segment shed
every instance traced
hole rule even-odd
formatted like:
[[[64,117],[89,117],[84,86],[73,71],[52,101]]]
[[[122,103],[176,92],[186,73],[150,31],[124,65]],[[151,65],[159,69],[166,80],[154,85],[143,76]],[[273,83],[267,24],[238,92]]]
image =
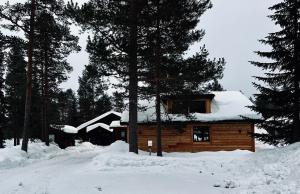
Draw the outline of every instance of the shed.
[[[104,145],[109,145],[115,141],[113,130],[110,126],[111,123],[116,120],[120,120],[122,114],[114,111],[110,111],[101,115],[82,124],[77,127],[78,133],[78,137],[84,141],[88,141],[92,143],[97,145],[101,145],[106,146]]]

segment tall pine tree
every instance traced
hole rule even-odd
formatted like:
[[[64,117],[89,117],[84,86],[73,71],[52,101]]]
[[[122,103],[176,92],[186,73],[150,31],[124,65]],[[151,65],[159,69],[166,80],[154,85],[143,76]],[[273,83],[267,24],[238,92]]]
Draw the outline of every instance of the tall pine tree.
[[[204,34],[203,30],[194,30],[199,20],[199,18],[210,5],[210,0],[196,1],[158,1],[154,0],[142,1],[98,1],[92,0],[88,3],[84,4],[81,9],[70,9],[72,14],[83,27],[84,29],[93,30],[94,34],[93,38],[89,40],[87,50],[90,55],[90,59],[91,63],[98,67],[98,71],[103,75],[113,75],[121,79],[120,83],[129,93],[129,118],[133,118],[133,120],[129,119],[129,127],[134,132],[129,136],[133,143],[136,135],[135,130],[137,128],[136,121],[137,85],[134,86],[129,83],[137,83],[138,80],[146,82],[147,86],[142,92],[147,95],[157,94],[157,107],[159,108],[160,101],[159,97],[160,91],[168,91],[163,89],[166,83],[170,86],[171,81],[162,83],[161,78],[165,78],[169,74],[175,64],[178,64],[177,69],[189,69],[181,66],[190,64],[192,60],[180,63],[177,61],[184,61],[182,55],[188,48],[190,44],[201,39]],[[224,59],[208,61],[206,53],[195,56],[199,63],[204,64],[198,66],[197,73],[201,68],[211,66],[215,73],[218,68],[217,75],[212,75],[208,73],[200,77],[189,77],[184,74],[187,82],[193,83],[199,80],[197,86],[205,80],[217,79],[221,77],[224,64]],[[174,83],[182,77],[177,76],[172,78]],[[185,87],[184,83],[176,88]],[[131,146],[132,150],[136,146]]]
[[[193,43],[201,40],[204,35],[204,31],[195,29],[198,23],[202,14],[212,6],[209,0],[197,1],[185,0],[187,1],[157,0],[149,0],[147,5],[143,12],[142,22],[143,28],[143,32],[145,39],[145,45],[142,49],[142,57],[146,66],[143,67],[144,71],[141,75],[145,83],[146,96],[155,96],[156,102],[157,144],[157,155],[162,156],[161,141],[161,92],[165,95],[173,93],[184,93],[196,91],[205,84],[210,81],[221,78],[224,64],[224,59],[214,60],[208,60],[208,51],[203,48],[193,57],[186,59],[183,58],[184,53],[189,47]]]
[[[70,24],[64,16],[64,0],[58,0],[51,1],[47,0],[29,0],[24,3],[18,3],[11,5],[8,3],[3,6],[0,6],[0,17],[10,22],[11,23],[2,25],[10,30],[23,30],[25,34],[28,51],[27,53],[28,57],[26,95],[25,112],[23,136],[22,149],[27,151],[28,138],[33,134],[29,130],[36,128],[42,129],[42,138],[48,145],[48,117],[48,108],[52,102],[52,93],[58,94],[58,85],[67,78],[66,73],[72,70],[70,66],[66,61],[66,57],[74,50],[79,50],[77,37],[71,35],[69,27]],[[30,119],[37,119],[40,118],[42,126],[35,126],[38,122],[30,122]],[[32,98],[35,98],[34,108],[31,105]],[[31,115],[37,115],[39,111],[40,116],[30,118]],[[36,104],[41,102],[41,106]]]
[[[68,90],[59,92],[57,99],[57,104],[56,106],[58,110],[59,114],[59,118],[57,122],[55,124],[63,125],[67,125],[76,126],[80,124],[78,121],[78,115],[77,108],[78,110],[77,103],[77,99],[73,90],[71,89],[66,89]]]
[[[25,96],[26,82],[26,75],[25,46],[25,42],[18,38],[12,37],[10,43],[10,50],[6,61],[7,65],[7,73],[6,77],[5,86],[6,97],[8,118],[9,120],[8,130],[14,138],[14,145],[19,145],[19,140],[20,140],[24,117]]]
[[[139,24],[138,19],[142,9],[146,2],[142,0],[127,0],[123,1],[117,0],[104,1],[90,0],[89,2],[84,4],[80,9],[71,3],[69,7],[70,15],[76,19],[76,21],[80,23],[85,30],[92,30],[94,34],[93,40],[89,42],[88,51],[90,54],[90,62],[96,64],[101,75],[113,75],[121,79],[120,83],[128,89],[129,105],[130,112],[129,119],[130,136],[129,137],[129,151],[132,152],[138,153],[137,142],[137,115],[138,81],[138,69],[139,64],[138,57],[138,36]]]
[[[49,126],[49,122],[54,122],[54,115],[49,115],[49,106],[53,101],[56,95],[59,91],[59,84],[66,80],[67,80],[67,75],[72,69],[72,68],[65,58],[73,51],[78,51],[81,49],[78,45],[78,37],[72,35],[70,31],[69,24],[63,15],[64,11],[64,5],[63,1],[57,0],[54,1],[40,0],[38,5],[42,8],[36,17],[35,30],[35,35],[36,43],[34,51],[34,64],[36,65],[38,72],[37,76],[39,80],[41,92],[42,102],[41,110],[42,114],[42,138],[49,146],[48,134]],[[54,18],[59,16],[59,20]]]
[[[0,19],[4,19],[10,23],[1,24],[1,26],[6,28],[12,31],[16,31],[21,30],[23,31],[26,37],[27,41],[27,49],[28,47],[27,56],[28,60],[27,67],[26,92],[25,110],[24,121],[23,132],[22,136],[23,138],[22,145],[21,149],[27,152],[28,146],[28,142],[30,134],[30,126],[29,128],[30,123],[32,95],[32,71],[33,55],[34,33],[34,27],[36,11],[36,0],[31,0],[24,3],[17,3],[12,5],[8,2],[4,5],[0,5]]]
[[[258,125],[269,133],[267,134],[257,136],[262,140],[273,144],[286,143],[292,143],[300,140],[299,103],[300,101],[299,97],[300,61],[300,0],[284,0],[269,8],[275,13],[269,17],[281,28],[279,32],[270,33],[265,39],[260,41],[264,44],[271,46],[272,50],[268,52],[264,52],[262,51],[256,52],[259,56],[267,58],[271,60],[271,62],[250,62],[266,71],[265,76],[255,77],[261,83],[254,83],[254,86],[261,92],[255,95],[256,101],[256,105],[252,108],[263,115],[264,121]]]
[[[111,103],[109,99],[105,93],[105,91],[107,87],[104,83],[103,79],[99,74],[96,67],[92,65],[86,65],[81,77],[80,76],[79,80],[78,99],[80,119],[81,123],[85,122],[94,118],[112,109]]]

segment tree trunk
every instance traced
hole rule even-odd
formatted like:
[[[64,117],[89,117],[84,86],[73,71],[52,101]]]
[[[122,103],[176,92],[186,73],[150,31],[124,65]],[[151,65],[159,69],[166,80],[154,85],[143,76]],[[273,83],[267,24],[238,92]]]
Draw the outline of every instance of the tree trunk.
[[[42,95],[41,110],[42,114],[41,119],[42,124],[41,127],[42,127],[41,134],[41,138],[42,142],[45,142],[45,130],[44,126],[45,110],[45,65],[43,62],[41,65],[42,72],[41,70],[42,74]]]
[[[160,74],[160,65],[161,61],[160,48],[161,45],[160,40],[160,25],[159,0],[156,1],[157,6],[156,27],[157,32],[155,51],[155,61],[156,85],[156,113],[157,133],[157,156],[162,156],[162,148],[161,143],[162,145],[161,138],[161,109],[160,102],[161,104],[160,89],[161,85]]]
[[[45,45],[45,54],[44,58],[45,63],[44,68],[44,94],[43,105],[44,109],[43,114],[43,123],[44,137],[44,141],[47,146],[49,146],[49,129],[47,120],[48,116],[48,111],[49,91],[49,87],[48,70],[48,65],[49,67],[48,61],[48,57],[47,48]]]
[[[13,128],[14,134],[13,133],[14,139],[14,146],[17,146],[17,140],[18,132],[18,128],[16,124],[16,120],[15,117],[17,113],[16,109],[18,108],[14,107],[14,111],[13,109],[15,115],[14,116],[12,120],[12,124],[11,127]]]
[[[300,107],[299,102],[300,98],[299,97],[300,92],[299,91],[299,81],[300,76],[299,69],[299,65],[300,61],[299,56],[300,51],[298,50],[300,49],[299,46],[300,41],[299,38],[299,31],[298,33],[299,27],[298,21],[299,19],[299,15],[297,7],[297,0],[294,3],[294,27],[295,31],[294,52],[295,72],[294,77],[294,109],[293,118],[294,116],[293,140],[295,142],[299,142],[300,140],[300,117],[299,119],[300,113]]]
[[[31,105],[32,89],[32,71],[33,55],[33,51],[34,31],[34,25],[35,15],[36,5],[35,0],[31,0],[31,7],[30,26],[29,38],[28,49],[28,58],[27,75],[26,92],[25,111],[24,121],[22,146],[21,148],[22,150],[27,152],[28,148],[28,141],[30,134],[29,124],[30,124]]]
[[[130,29],[129,42],[129,151],[131,152],[138,153],[137,136],[137,127],[138,129],[137,120],[137,112],[138,94],[137,61],[137,12],[138,14],[137,8],[137,4],[136,0],[130,0],[129,3],[130,3],[129,24]]]
[[[157,130],[157,156],[162,156],[162,148],[161,143],[162,145],[161,138],[161,109],[160,102],[161,104],[160,91],[160,82],[157,78],[156,93],[156,114]]]

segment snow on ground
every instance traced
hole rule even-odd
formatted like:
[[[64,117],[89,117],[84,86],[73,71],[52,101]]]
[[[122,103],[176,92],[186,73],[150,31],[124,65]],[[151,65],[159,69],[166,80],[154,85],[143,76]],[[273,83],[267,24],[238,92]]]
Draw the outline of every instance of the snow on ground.
[[[47,147],[39,142],[29,144],[29,154],[20,151],[20,147],[13,147],[9,141],[6,149],[0,149],[0,194],[64,194],[68,193],[75,194],[175,194],[200,193],[208,194],[227,193],[269,193],[296,194],[300,193],[300,143],[281,148],[269,149],[263,149],[263,145],[256,153],[239,150],[228,152],[174,153],[164,153],[164,157],[149,156],[146,152],[140,151],[139,156],[128,152],[128,144],[119,141],[107,147],[95,146],[89,143],[84,143],[62,150],[54,145]]]

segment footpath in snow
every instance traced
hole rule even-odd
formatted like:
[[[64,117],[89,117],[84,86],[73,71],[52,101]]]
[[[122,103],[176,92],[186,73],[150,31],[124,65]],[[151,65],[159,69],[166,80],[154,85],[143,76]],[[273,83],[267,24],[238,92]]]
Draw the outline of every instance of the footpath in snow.
[[[89,143],[84,143],[62,150],[55,145],[47,147],[40,143],[30,143],[29,148],[29,153],[22,152],[19,147],[13,147],[9,141],[6,149],[0,149],[0,194],[7,194],[154,194],[178,194],[201,193],[205,194],[230,193],[253,193],[300,194],[300,143],[281,148],[269,149],[259,149],[255,153],[238,150],[230,152],[173,153],[164,153],[164,157],[150,156],[141,150],[139,156],[128,152],[128,144],[118,141],[107,147],[95,146]]]

